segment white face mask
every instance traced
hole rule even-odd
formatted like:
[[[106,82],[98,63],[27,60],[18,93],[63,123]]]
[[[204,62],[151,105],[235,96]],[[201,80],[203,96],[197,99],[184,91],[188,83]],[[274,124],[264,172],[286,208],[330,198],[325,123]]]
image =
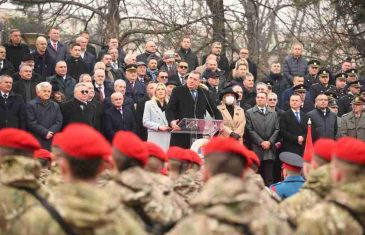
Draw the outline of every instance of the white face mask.
[[[228,105],[232,105],[235,101],[235,97],[231,96],[226,96],[225,99],[225,103]]]

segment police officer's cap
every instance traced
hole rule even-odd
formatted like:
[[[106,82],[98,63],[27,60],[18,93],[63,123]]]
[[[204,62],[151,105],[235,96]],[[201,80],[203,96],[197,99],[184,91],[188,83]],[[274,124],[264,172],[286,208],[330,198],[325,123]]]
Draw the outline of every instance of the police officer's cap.
[[[319,67],[320,65],[320,61],[319,61],[315,59],[314,60],[310,60],[308,63],[308,67],[310,65],[312,65],[312,67]]]
[[[339,73],[335,75],[335,78],[341,80],[346,80],[348,76],[347,75],[346,73]]]
[[[330,74],[330,71],[327,69],[322,69],[318,72],[318,76],[321,76],[319,77],[324,76],[328,76],[329,78]]]
[[[294,167],[301,168],[303,167],[303,161],[302,157],[297,154],[289,152],[283,152],[281,153],[280,153],[279,157],[282,162]]]

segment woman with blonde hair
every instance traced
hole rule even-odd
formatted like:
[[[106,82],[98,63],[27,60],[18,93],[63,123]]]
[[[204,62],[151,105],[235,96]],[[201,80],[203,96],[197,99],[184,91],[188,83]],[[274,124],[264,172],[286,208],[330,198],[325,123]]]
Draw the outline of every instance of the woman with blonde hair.
[[[150,100],[146,102],[143,117],[143,125],[147,128],[148,132],[148,136],[147,141],[152,142],[158,145],[166,152],[169,147],[171,134],[170,133],[170,128],[167,120],[165,114],[165,110],[167,106],[167,93],[166,86],[162,83],[157,83],[154,95]]]

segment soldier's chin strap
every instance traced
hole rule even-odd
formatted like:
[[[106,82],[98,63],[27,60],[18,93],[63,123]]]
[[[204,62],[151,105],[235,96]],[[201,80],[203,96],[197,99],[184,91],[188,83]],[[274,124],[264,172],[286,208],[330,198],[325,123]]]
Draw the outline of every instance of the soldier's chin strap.
[[[19,189],[23,190],[27,192],[36,198],[41,204],[49,213],[51,216],[59,225],[65,233],[65,234],[70,235],[77,235],[79,234],[75,233],[68,223],[64,220],[57,210],[50,204],[49,204],[47,200],[38,194],[37,194],[35,190],[28,188],[20,187],[16,187]]]

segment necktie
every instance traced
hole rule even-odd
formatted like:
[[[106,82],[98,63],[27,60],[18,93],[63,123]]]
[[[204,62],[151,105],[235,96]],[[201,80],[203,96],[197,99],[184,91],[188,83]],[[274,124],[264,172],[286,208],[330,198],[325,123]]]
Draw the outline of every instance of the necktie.
[[[57,51],[57,43],[54,43],[52,44],[55,51]]]
[[[3,94],[3,97],[6,104],[8,96],[7,94]]]
[[[98,87],[99,93],[99,98],[102,103],[104,99],[104,95],[102,90],[102,86],[100,86]]]
[[[295,112],[295,116],[296,116],[298,122],[300,123],[301,119],[300,121],[300,116],[299,112]]]
[[[194,101],[196,101],[197,93],[196,94],[197,91],[196,90],[192,90],[191,93],[192,96]]]
[[[265,114],[264,109],[262,108],[260,109],[262,114]]]
[[[3,61],[1,61],[0,64],[0,70],[2,70],[3,66]]]

